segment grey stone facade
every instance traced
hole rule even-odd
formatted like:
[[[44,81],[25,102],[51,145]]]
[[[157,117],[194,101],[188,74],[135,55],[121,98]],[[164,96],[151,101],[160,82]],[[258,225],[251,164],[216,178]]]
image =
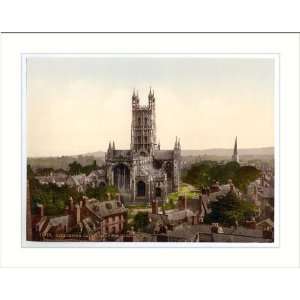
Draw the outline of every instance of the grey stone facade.
[[[121,196],[125,203],[146,203],[156,199],[159,201],[165,201],[167,193],[178,191],[180,180],[180,172],[181,148],[180,141],[176,138],[175,144],[173,150],[161,150],[156,138],[155,101],[154,92],[150,90],[148,97],[148,105],[144,106],[140,105],[138,93],[133,92],[132,99],[131,147],[126,150],[116,149],[115,143],[110,143],[107,152],[105,156],[107,180],[108,184],[118,187]]]

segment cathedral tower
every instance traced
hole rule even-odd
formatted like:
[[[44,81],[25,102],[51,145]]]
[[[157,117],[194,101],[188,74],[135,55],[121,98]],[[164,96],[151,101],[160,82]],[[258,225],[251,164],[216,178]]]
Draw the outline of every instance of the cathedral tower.
[[[139,104],[139,98],[138,94],[134,91],[132,97],[132,112],[131,135],[131,148],[134,152],[139,153],[146,156],[152,154],[156,144],[156,133],[155,110],[155,102],[154,91],[150,90],[148,97],[148,105],[143,106]]]

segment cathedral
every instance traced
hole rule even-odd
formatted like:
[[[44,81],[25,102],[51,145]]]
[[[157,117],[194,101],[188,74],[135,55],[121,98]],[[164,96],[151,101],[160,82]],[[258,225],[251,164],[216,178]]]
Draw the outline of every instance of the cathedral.
[[[132,97],[131,145],[130,143],[130,149],[117,149],[115,143],[110,142],[105,157],[108,184],[117,187],[121,195],[122,200],[126,203],[148,203],[155,199],[160,202],[164,202],[168,193],[178,191],[180,180],[181,147],[180,142],[177,136],[173,150],[161,150],[160,145],[157,141],[156,130],[155,101],[154,91],[150,89],[148,97],[148,105],[140,105],[140,100],[138,94],[134,91]]]

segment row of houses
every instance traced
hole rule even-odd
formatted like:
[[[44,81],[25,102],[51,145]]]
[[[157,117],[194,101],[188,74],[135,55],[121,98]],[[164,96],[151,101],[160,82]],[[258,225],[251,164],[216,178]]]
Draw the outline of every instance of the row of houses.
[[[66,186],[71,187],[75,187],[78,192],[84,192],[88,186],[94,187],[100,187],[106,185],[106,180],[105,171],[102,169],[92,171],[89,175],[83,174],[73,175],[69,175],[63,172],[52,172],[47,176],[36,176],[36,178],[39,182],[39,183],[43,185],[54,184],[59,187]]]
[[[154,200],[151,204],[151,211],[148,215],[149,219],[149,224],[143,232],[131,230],[124,234],[119,236],[117,241],[124,242],[210,242],[229,243],[233,242],[238,243],[269,243],[274,241],[273,223],[269,220],[257,223],[254,221],[245,222],[245,224],[229,227],[222,226],[218,223],[204,224],[204,218],[206,214],[210,213],[209,204],[209,196],[200,194],[198,198],[189,199],[185,196],[179,196],[178,205],[175,209],[165,211],[163,207],[159,208],[159,202]]]
[[[32,217],[32,234],[33,240],[40,241],[95,241],[114,240],[119,237],[119,235],[125,232],[127,221],[127,210],[119,199],[115,199],[101,202],[96,199],[92,198],[83,197],[81,201],[75,204],[71,196],[70,198],[69,204],[65,210],[65,214],[61,216],[46,216],[44,213],[44,206],[40,204],[38,207],[39,209],[37,214]]]

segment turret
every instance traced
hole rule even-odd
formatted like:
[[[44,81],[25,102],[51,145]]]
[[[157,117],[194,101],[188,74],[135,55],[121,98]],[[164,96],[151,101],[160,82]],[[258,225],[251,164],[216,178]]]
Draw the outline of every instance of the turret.
[[[177,150],[178,148],[178,139],[176,135],[176,137],[174,146],[174,150]]]
[[[148,96],[148,101],[149,107],[150,109],[155,107],[155,103],[154,90],[151,90],[151,86],[150,89]]]
[[[138,107],[139,105],[139,99],[138,92],[135,91],[135,89],[133,90],[132,101],[132,109],[134,109]]]
[[[112,148],[111,142],[109,142],[109,144],[108,149],[106,154],[106,158],[111,158],[113,149]]]

